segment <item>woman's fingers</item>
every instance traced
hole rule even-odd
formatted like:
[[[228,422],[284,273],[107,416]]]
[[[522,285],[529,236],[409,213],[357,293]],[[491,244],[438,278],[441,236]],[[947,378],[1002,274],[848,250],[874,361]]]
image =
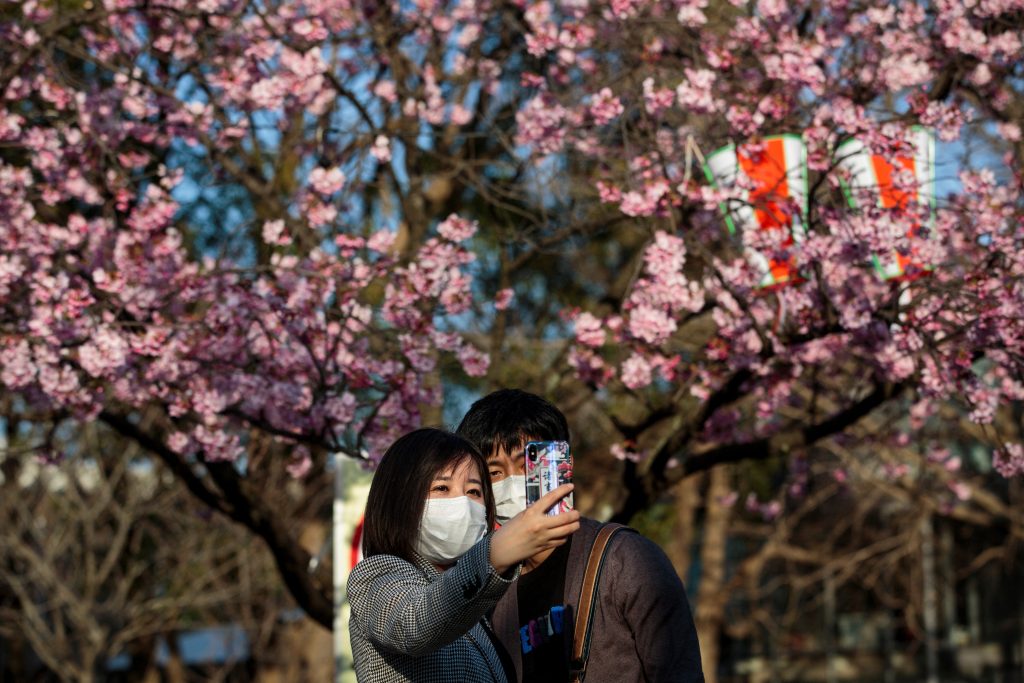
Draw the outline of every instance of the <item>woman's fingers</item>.
[[[579,528],[579,513],[575,511],[570,511],[554,516],[547,516],[545,528],[553,533],[561,535],[572,532]]]
[[[562,525],[549,530],[549,536],[559,538],[565,538],[574,533],[580,528],[579,522],[574,522],[574,523]]]
[[[532,507],[537,507],[541,512],[546,512],[556,504],[560,500],[569,494],[573,491],[573,484],[569,483],[560,486],[540,497]]]
[[[579,513],[575,511],[570,511],[556,516],[545,516],[534,531],[535,534],[539,541],[546,543],[552,539],[564,539],[579,529]]]
[[[551,521],[554,526],[573,523],[578,521],[581,516],[579,512],[573,509],[571,509],[555,515],[546,515],[547,519]]]
[[[578,523],[580,516],[577,511],[572,510],[554,515],[545,514],[538,511],[532,513],[530,508],[524,514],[524,522],[527,528],[531,529],[531,533],[547,533],[553,531],[557,533],[564,533],[564,529],[574,525],[578,528]]]

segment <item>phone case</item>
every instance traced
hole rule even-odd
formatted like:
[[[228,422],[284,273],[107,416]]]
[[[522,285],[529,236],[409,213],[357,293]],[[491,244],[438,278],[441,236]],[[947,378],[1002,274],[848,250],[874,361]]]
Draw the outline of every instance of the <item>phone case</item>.
[[[527,506],[531,505],[548,492],[563,484],[572,482],[573,466],[568,443],[564,441],[528,442],[525,447],[525,469]],[[570,493],[549,510],[546,514],[555,515],[573,508],[573,494]]]

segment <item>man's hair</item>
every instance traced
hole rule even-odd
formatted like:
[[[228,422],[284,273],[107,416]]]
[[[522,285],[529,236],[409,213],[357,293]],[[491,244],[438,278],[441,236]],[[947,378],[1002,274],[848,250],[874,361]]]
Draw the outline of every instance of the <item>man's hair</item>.
[[[569,430],[566,418],[554,405],[537,395],[516,389],[503,389],[494,392],[474,402],[455,432],[473,442],[486,458],[500,448],[512,455],[529,440],[558,440],[569,441]]]
[[[381,460],[373,477],[366,504],[362,543],[365,557],[381,554],[393,555],[412,562],[421,520],[432,481],[438,475],[468,457],[472,460],[480,476],[487,517],[487,529],[493,528],[495,523],[495,505],[486,463],[480,452],[469,440],[447,431],[434,428],[421,428],[398,438],[387,450]]]

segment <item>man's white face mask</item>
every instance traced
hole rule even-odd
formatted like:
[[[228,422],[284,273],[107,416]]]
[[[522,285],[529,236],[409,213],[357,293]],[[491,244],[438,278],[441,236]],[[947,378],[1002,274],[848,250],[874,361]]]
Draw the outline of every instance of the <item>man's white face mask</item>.
[[[503,524],[520,512],[526,509],[526,493],[525,489],[526,481],[525,475],[511,475],[492,485],[495,502],[497,522]]]
[[[432,563],[440,565],[451,565],[486,534],[486,510],[483,505],[464,496],[450,498],[433,498],[427,499],[421,520],[416,548],[417,553]]]

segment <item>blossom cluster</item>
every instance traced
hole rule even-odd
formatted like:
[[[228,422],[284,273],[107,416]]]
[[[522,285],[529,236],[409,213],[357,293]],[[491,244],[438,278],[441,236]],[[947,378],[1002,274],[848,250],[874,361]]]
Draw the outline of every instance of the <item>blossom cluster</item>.
[[[1009,105],[1023,97],[1010,75],[1024,57],[1024,42],[1011,27],[1022,3],[845,3],[752,3],[749,12],[722,13],[709,25],[706,2],[651,2],[557,12],[548,1],[531,4],[530,43],[552,59],[532,83],[537,93],[520,111],[519,142],[530,145],[538,162],[553,154],[595,162],[594,194],[648,233],[642,264],[616,311],[575,310],[575,341],[568,358],[581,379],[601,387],[616,382],[633,392],[681,384],[703,402],[735,376],[749,376],[744,390],[752,399],[741,415],[711,413],[703,437],[712,444],[769,436],[786,422],[780,415],[806,406],[799,390],[810,378],[846,377],[848,383],[889,383],[927,400],[960,402],[975,422],[990,423],[1001,405],[1024,399],[1024,325],[1023,198],[1021,194],[1019,128]],[[808,209],[778,203],[751,209],[800,216],[802,224],[782,230],[756,230],[728,221],[722,207],[750,206],[756,196],[750,177],[741,176],[729,189],[703,183],[702,155],[732,143],[754,156],[768,137],[784,133],[802,134],[806,149]],[[902,162],[895,162],[886,186],[852,187],[848,160],[851,140],[887,160],[914,157],[907,140],[924,126],[942,143],[959,139],[968,123],[985,119],[1004,132],[1006,155],[993,171],[958,167],[951,155],[937,160],[944,175],[957,174],[960,192],[941,198]],[[583,26],[606,48],[605,54],[558,39],[564,29],[578,35]],[[762,288],[765,264],[794,264],[799,274]],[[1019,473],[1014,446],[1000,447],[994,462],[1003,474]],[[685,28],[676,35],[653,28],[672,16]],[[937,86],[967,63],[969,74],[944,90]],[[866,104],[896,98],[901,116]],[[696,353],[690,349],[692,335],[708,339]],[[851,402],[839,389],[834,405]],[[707,248],[712,240],[730,248]]]
[[[395,153],[407,144],[384,125],[388,119],[429,126],[469,125],[473,102],[451,97],[451,84],[473,80],[483,92],[496,92],[503,66],[479,50],[490,8],[488,0],[426,0],[388,8],[390,25],[404,40],[368,39],[363,29],[369,9],[345,0],[289,0],[258,6],[235,0],[163,0],[157,3],[99,2],[64,34],[68,19],[58,5],[31,0],[3,15],[0,34],[7,44],[4,89],[0,94],[0,311],[0,383],[35,409],[91,419],[105,410],[124,412],[158,406],[166,418],[163,438],[172,450],[213,460],[237,460],[243,453],[253,428],[295,445],[288,471],[299,476],[309,470],[310,448],[338,450],[373,460],[396,435],[420,423],[419,407],[439,403],[439,388],[428,378],[447,353],[471,376],[486,374],[490,357],[438,322],[466,311],[472,300],[467,243],[477,226],[455,215],[425,228],[430,238],[403,247],[397,218],[377,215],[381,228],[366,228],[360,199],[374,174],[388,174]],[[231,252],[228,237],[190,215],[197,184],[203,197],[217,203],[227,230],[246,233],[245,248]],[[80,64],[68,70],[52,54],[57,33],[74,42]],[[425,62],[421,45],[434,42],[450,46],[454,59]],[[230,205],[231,188],[243,188],[248,201]],[[495,307],[508,307],[512,292],[499,292]],[[416,68],[389,68],[404,58]],[[372,72],[372,82],[352,84]]]
[[[455,238],[464,238],[467,232],[446,232],[426,244],[413,262],[404,266],[379,249],[393,241],[390,234],[338,239],[338,254],[317,248],[304,257],[280,253],[263,273],[248,273],[224,261],[192,261],[163,203],[169,201],[162,190],[130,216],[146,227],[122,230],[112,221],[71,216],[66,227],[41,220],[29,209],[27,176],[3,168],[9,182],[4,183],[2,202],[20,217],[3,227],[8,277],[2,303],[6,324],[0,337],[0,382],[30,399],[39,407],[70,411],[85,420],[114,404],[137,408],[162,404],[176,427],[166,440],[179,453],[201,453],[206,460],[236,460],[243,452],[245,430],[255,427],[292,442],[342,450],[358,440],[371,453],[378,453],[396,434],[418,423],[417,405],[436,401],[435,389],[422,380],[436,362],[432,346],[455,353],[472,375],[486,371],[487,357],[456,335],[437,331],[432,317],[443,310],[461,311],[469,294],[463,268],[473,257]],[[367,290],[384,280],[388,283],[379,305],[365,302]]]
[[[389,437],[417,423],[419,406],[438,402],[437,384],[426,380],[447,353],[472,377],[487,373],[489,357],[443,323],[473,311],[471,240],[479,227],[467,216],[446,216],[465,179],[441,161],[440,143],[469,148],[486,137],[517,161],[584,173],[571,187],[574,213],[615,212],[647,237],[615,309],[568,311],[576,335],[567,359],[586,382],[709,400],[740,377],[748,404],[717,407],[700,427],[708,443],[770,436],[810,402],[802,391],[813,378],[845,377],[826,397],[833,406],[848,405],[859,386],[910,387],[921,401],[961,400],[978,423],[992,423],[1001,405],[1024,398],[1020,349],[1024,344],[1024,278],[1019,91],[1024,48],[1015,24],[1022,1],[918,3],[733,1],[718,8],[703,0],[568,1],[417,0],[407,3],[358,3],[342,0],[99,2],[70,21],[60,5],[30,0],[3,16],[0,33],[7,47],[0,104],[0,383],[32,406],[91,417],[108,408],[162,407],[172,425],[168,446],[213,459],[238,459],[252,427],[309,447],[368,449],[372,458]],[[851,187],[843,146],[853,140],[889,159],[906,153],[908,134],[923,125],[947,142],[975,124],[1004,136],[997,172],[944,165],[962,189],[954,197],[887,206]],[[753,207],[774,229],[728,229],[721,207],[756,203],[750,176],[724,188],[705,182],[704,155],[732,145],[750,158],[765,155],[766,140],[781,133],[800,133],[806,148],[806,207],[790,192]],[[894,168],[891,195],[930,194],[906,168]],[[996,460],[1003,473],[1019,473],[1015,448],[1002,445]],[[526,34],[509,43],[494,30],[518,21]],[[764,264],[793,272],[763,288]],[[514,293],[508,287],[494,294],[494,310],[507,310]],[[880,276],[883,259],[901,261],[901,277]],[[307,469],[306,451],[295,450],[292,472]],[[199,208],[220,201],[213,220]],[[73,61],[57,45],[74,44]],[[545,212],[557,198],[541,196]]]

